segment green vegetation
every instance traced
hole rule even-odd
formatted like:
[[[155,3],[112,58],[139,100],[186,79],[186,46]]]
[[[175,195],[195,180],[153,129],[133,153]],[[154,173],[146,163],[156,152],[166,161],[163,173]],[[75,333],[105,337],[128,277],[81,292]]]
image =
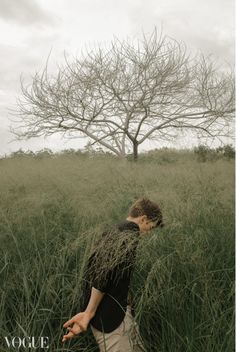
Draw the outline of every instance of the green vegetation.
[[[228,144],[222,147],[217,147],[219,148],[212,149],[207,146],[203,145],[200,145],[194,149],[194,151],[198,158],[198,161],[204,162],[208,160],[211,161],[213,161],[217,159],[224,158],[229,160],[235,158],[235,151],[233,147],[233,146]]]
[[[0,323],[1,336],[50,336],[50,351],[97,351],[90,331],[62,345],[63,323],[80,310],[81,287],[83,270],[92,245],[107,225],[111,225],[125,218],[128,209],[135,198],[145,195],[158,202],[163,210],[165,227],[155,230],[140,240],[131,288],[136,311],[136,317],[148,352],[233,352],[234,346],[234,161],[221,157],[211,162],[199,163],[195,152],[163,150],[140,156],[138,164],[106,155],[95,155],[70,153],[39,158],[21,155],[0,160],[0,234],[1,238],[0,261]],[[1,338],[0,351],[11,351]]]

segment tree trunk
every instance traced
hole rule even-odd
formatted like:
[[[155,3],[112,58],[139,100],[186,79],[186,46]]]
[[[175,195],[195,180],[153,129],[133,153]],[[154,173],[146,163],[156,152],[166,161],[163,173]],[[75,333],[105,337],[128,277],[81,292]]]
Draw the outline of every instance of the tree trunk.
[[[136,162],[138,159],[138,143],[134,142],[133,145],[133,160]]]

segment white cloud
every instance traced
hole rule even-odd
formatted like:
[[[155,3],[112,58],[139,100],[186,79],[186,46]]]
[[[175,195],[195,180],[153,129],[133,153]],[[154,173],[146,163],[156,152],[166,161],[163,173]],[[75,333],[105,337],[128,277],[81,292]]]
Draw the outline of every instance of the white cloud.
[[[42,23],[51,23],[52,20],[46,11],[45,13],[35,0],[0,0],[0,17],[6,20],[25,25],[23,26]]]

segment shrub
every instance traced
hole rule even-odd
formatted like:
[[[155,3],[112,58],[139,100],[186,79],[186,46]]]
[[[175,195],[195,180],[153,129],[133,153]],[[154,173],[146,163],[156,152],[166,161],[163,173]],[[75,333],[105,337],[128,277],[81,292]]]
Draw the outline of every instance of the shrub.
[[[197,160],[201,162],[205,162],[209,160],[210,161],[217,159],[218,156],[215,150],[208,147],[209,146],[203,145],[199,145],[199,146],[194,148],[194,152],[197,156]]]
[[[229,144],[228,144],[223,147],[221,147],[217,148],[217,152],[222,154],[226,159],[233,159],[235,156],[235,150],[233,146]]]

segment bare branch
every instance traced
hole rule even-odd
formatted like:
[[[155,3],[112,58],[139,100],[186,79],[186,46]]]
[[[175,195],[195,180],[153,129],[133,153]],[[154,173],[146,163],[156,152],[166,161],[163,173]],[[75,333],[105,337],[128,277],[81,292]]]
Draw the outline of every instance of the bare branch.
[[[43,71],[35,74],[32,78],[32,84],[27,87],[21,79],[22,98],[18,100],[18,115],[20,126],[12,130],[18,138],[29,138],[57,133],[61,133],[66,137],[72,134],[78,135],[78,138],[87,137],[92,141],[92,145],[98,144],[118,155],[124,155],[127,148],[133,146],[137,154],[137,147],[147,139],[173,139],[178,130],[192,130],[202,134],[216,137],[227,133],[234,117],[234,76],[232,71],[220,72],[212,60],[203,56],[197,57],[190,57],[184,44],[158,33],[156,29],[150,35],[144,35],[140,41],[121,41],[115,38],[109,47],[98,46],[92,50],[87,49],[71,62],[65,57],[65,65],[58,68],[57,74],[49,76],[48,67],[48,59]]]

